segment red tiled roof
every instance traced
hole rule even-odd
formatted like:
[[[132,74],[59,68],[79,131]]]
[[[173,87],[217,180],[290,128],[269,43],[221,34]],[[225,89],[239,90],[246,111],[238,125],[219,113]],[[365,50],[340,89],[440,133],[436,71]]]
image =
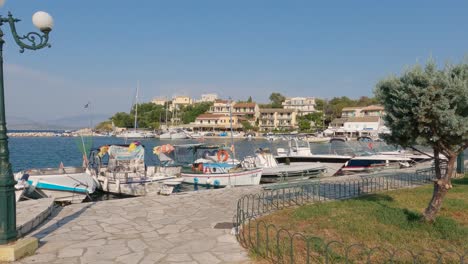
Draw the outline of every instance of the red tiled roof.
[[[365,107],[361,110],[364,111],[375,111],[384,110],[384,107],[379,105],[372,105]]]
[[[256,104],[257,103],[249,103],[245,102],[247,103],[236,103],[234,106],[234,108],[255,108]]]

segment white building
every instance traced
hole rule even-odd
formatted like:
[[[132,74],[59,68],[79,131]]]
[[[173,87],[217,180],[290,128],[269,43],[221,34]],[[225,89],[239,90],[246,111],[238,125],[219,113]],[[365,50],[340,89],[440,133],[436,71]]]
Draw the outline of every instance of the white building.
[[[169,101],[165,98],[154,98],[151,102],[154,104],[163,106]]]
[[[218,95],[216,94],[203,94],[202,93],[201,98],[199,102],[213,102],[217,100],[218,99]]]
[[[316,112],[315,107],[316,107],[315,98],[313,97],[293,97],[291,98],[286,98],[286,99],[282,104],[284,109],[286,109],[297,110],[299,115],[303,116],[311,113]]]
[[[361,132],[365,131],[369,133],[370,134],[377,134],[382,125],[383,125],[382,120],[379,116],[366,116],[362,117],[349,117],[344,123],[343,127],[346,132]]]

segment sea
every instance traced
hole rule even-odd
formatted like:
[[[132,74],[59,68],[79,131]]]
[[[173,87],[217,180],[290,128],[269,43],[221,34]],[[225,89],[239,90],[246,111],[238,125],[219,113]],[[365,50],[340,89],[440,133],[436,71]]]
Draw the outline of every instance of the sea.
[[[9,137],[10,162],[14,172],[32,168],[50,168],[59,167],[62,162],[64,166],[80,166],[83,161],[83,155],[82,150],[84,144],[88,153],[90,148],[96,148],[103,145],[116,144],[128,144],[132,142],[122,138],[110,137],[86,137],[82,139],[81,137]],[[231,146],[231,138],[196,140],[192,139],[182,140],[161,140],[153,138],[137,140],[145,147],[145,163],[148,165],[156,165],[160,163],[157,157],[153,152],[154,146],[169,144],[176,145],[196,143],[201,143]],[[263,148],[270,148],[273,152],[279,147],[288,147],[287,141],[275,141],[273,142],[262,139],[248,140],[235,138],[234,143],[236,154],[236,158],[241,159],[246,156],[253,155],[256,149]]]

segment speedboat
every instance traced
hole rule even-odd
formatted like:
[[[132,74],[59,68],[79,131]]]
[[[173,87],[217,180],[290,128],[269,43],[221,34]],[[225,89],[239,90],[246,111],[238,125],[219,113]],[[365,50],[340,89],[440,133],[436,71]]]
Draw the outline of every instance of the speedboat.
[[[406,168],[411,167],[412,159],[401,156],[385,155],[371,155],[367,156],[360,156],[354,157],[345,163],[345,164],[341,170],[343,173],[352,172],[371,172],[386,169],[393,169]]]
[[[286,164],[285,163],[279,164],[268,149],[260,149],[256,151],[256,157],[246,157],[242,162],[250,165],[250,167],[256,167],[263,168],[261,183],[271,183],[281,181],[285,181],[301,179],[307,179],[320,176],[326,173],[327,168],[321,164],[316,162],[312,163],[308,163],[306,162],[302,163],[298,162],[294,163]]]
[[[14,176],[17,181],[23,180],[36,189],[38,189],[43,192],[46,196],[55,198],[55,201],[62,202],[80,203],[96,190],[97,185],[88,169],[81,167],[64,167],[60,166],[59,168],[52,168],[30,169],[25,171],[21,171],[15,174]]]
[[[259,185],[263,169],[261,168],[250,168],[243,166],[243,164],[234,158],[231,150],[223,146],[200,144],[188,144],[186,145],[179,145],[175,146],[175,158],[174,162],[177,164],[182,164],[182,169],[181,176],[184,180],[184,183],[213,186],[217,187],[232,186]]]
[[[330,154],[314,154],[311,152],[310,143],[306,141],[300,141],[297,139],[293,138],[289,140],[289,149],[279,148],[277,150],[277,156],[275,157],[276,161],[280,164],[307,163],[316,163],[326,168],[326,172],[324,172],[323,176],[332,176],[336,174],[341,168],[345,163],[353,157],[352,155]]]
[[[92,151],[90,157],[90,166],[92,169],[93,175],[100,186],[100,189],[106,192],[136,196],[142,196],[151,193],[160,193],[162,186],[162,182],[169,180],[175,180],[180,172],[180,167],[168,167],[146,166],[144,161],[145,153],[144,146],[138,142],[134,142],[128,145],[104,145]],[[183,180],[179,178],[180,184]]]

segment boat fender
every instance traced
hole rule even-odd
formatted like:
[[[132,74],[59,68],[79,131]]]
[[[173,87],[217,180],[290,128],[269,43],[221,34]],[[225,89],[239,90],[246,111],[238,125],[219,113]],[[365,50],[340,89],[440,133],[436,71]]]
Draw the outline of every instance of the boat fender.
[[[217,178],[215,181],[214,179],[213,185],[216,186],[220,186],[220,182]]]
[[[217,160],[219,161],[226,162],[229,158],[229,153],[225,150],[219,150],[217,153]]]
[[[104,180],[104,183],[102,187],[103,189],[103,191],[108,191],[109,190],[108,187],[108,180],[107,176]]]
[[[212,181],[209,177],[206,181],[206,185],[211,185]]]
[[[199,182],[199,181],[198,177],[196,177],[193,179],[194,183],[194,184],[198,184]]]
[[[120,181],[118,178],[116,181],[116,193],[120,193]]]
[[[205,159],[209,159],[207,158],[209,157],[211,153],[207,150],[202,153],[202,157]]]

